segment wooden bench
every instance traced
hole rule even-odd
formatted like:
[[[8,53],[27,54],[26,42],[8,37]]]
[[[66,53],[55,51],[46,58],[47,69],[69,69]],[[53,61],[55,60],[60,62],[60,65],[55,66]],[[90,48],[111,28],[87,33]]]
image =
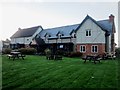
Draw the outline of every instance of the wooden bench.
[[[95,65],[97,61],[98,62],[100,63],[100,60],[103,59],[99,57],[99,55],[96,56],[92,55],[87,55],[81,58],[85,61],[84,62],[85,64],[87,60],[92,61],[94,61]]]
[[[11,59],[15,60],[15,58],[19,58],[20,57],[24,60],[25,55],[21,54],[16,55],[10,54],[9,54],[6,56],[10,59],[13,58]]]
[[[116,56],[112,54],[108,54],[107,57],[109,59],[114,59],[115,61]]]
[[[46,55],[46,59],[51,60],[62,60],[62,56],[60,55]]]
[[[51,60],[55,59],[54,58],[54,55],[46,55],[46,59]]]
[[[62,56],[60,55],[55,55],[54,58],[56,60],[62,60]]]
[[[7,56],[9,59],[15,57],[13,55],[9,54]]]
[[[99,64],[101,59],[103,59],[99,57],[99,54],[98,56],[94,56],[92,60],[93,60],[96,65],[96,62],[99,62]]]
[[[21,54],[17,56],[20,57],[24,60],[25,55]]]
[[[107,52],[103,54],[102,59],[106,60],[107,59],[114,59],[115,61],[116,55],[115,57],[115,53],[109,52],[107,54]]]

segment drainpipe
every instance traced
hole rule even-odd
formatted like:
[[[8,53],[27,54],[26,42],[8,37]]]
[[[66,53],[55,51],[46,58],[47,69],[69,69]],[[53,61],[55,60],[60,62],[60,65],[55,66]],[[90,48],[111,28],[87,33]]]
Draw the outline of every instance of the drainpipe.
[[[74,53],[75,52],[77,52],[77,49],[76,38],[72,39],[76,41],[73,41],[74,46],[73,44]]]
[[[107,31],[105,34],[105,50],[108,54],[109,52],[109,35]]]

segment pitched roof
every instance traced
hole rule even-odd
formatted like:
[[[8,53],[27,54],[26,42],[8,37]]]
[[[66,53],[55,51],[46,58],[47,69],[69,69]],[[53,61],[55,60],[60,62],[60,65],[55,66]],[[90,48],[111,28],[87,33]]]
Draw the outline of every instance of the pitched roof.
[[[97,21],[93,19],[93,18],[88,15],[87,15],[83,21],[79,24],[70,25],[66,26],[59,27],[47,29],[42,30],[39,34],[39,35],[41,38],[45,37],[46,34],[49,34],[51,36],[47,39],[53,39],[58,38],[57,35],[59,33],[64,34],[60,37],[62,38],[63,36],[63,38],[67,37],[67,38],[72,36],[70,36],[73,32],[77,32],[77,31],[83,24],[87,19],[90,19],[91,20],[97,25],[104,31],[108,31],[110,34],[112,31],[112,23],[108,21],[110,20],[106,19],[108,20],[103,20]]]
[[[42,30],[39,34],[41,37],[42,39],[44,37],[46,33],[50,35],[51,37],[49,38],[57,38],[57,34],[60,33],[62,33],[64,38],[64,36],[69,37],[70,37],[70,33],[74,30],[76,30],[78,28],[79,24],[74,24],[76,25],[71,25],[59,27],[47,29]]]
[[[43,28],[40,26],[36,26],[34,27],[22,29],[19,29],[16,33],[11,36],[11,38],[15,38],[24,37],[29,37],[33,35],[38,29],[39,28]]]
[[[104,31],[108,31],[110,33],[112,30],[112,23],[108,21],[110,20],[103,20],[97,21],[93,19],[93,18],[88,15],[87,15],[80,25],[79,26],[76,31],[80,28],[87,19],[90,19],[91,20],[97,25]]]
[[[36,40],[36,44],[40,45],[44,45],[45,43],[45,41],[40,37],[36,35],[35,42]],[[32,42],[31,43],[32,45]]]
[[[107,19],[108,20],[101,20],[96,22],[103,28],[103,29],[109,31],[107,32],[112,33],[112,29],[113,23],[111,22]]]
[[[97,25],[104,31],[106,31],[110,33],[112,32],[112,29],[113,23],[109,22],[108,18],[107,20],[103,20],[97,21],[93,19],[93,18],[88,15],[87,15],[83,21],[79,24],[70,25],[66,26],[57,27],[53,28],[45,29],[40,32],[39,35],[42,39],[44,37],[48,34],[49,35],[49,39],[58,38],[57,34],[61,33],[62,34],[61,39],[63,36],[63,38],[67,37],[67,38],[72,36],[70,35],[74,32],[78,32],[77,31],[83,24],[87,19],[90,19],[91,20]],[[23,29],[18,30],[14,35],[13,34],[11,38],[24,37],[28,37],[33,35],[39,27],[43,28],[41,26],[37,26],[35,27],[34,27]]]

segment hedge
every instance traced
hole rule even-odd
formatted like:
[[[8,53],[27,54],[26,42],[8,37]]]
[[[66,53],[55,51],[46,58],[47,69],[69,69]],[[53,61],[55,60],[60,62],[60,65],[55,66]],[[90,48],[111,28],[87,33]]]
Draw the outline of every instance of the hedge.
[[[37,50],[34,48],[22,48],[18,50],[23,54],[31,55],[36,54]]]
[[[2,54],[10,54],[11,50],[10,48],[5,48],[2,50]]]
[[[120,47],[118,48],[116,48],[115,53],[116,51],[116,55],[119,59],[120,57]]]
[[[72,58],[73,57],[80,57],[84,54],[80,52],[67,52],[63,54],[65,55],[63,56],[70,57]]]

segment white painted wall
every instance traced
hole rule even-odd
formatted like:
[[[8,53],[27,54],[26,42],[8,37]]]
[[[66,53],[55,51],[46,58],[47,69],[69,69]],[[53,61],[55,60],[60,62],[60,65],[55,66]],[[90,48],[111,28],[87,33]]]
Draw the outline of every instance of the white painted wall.
[[[72,43],[76,44],[76,38],[72,38],[71,41]]]
[[[30,42],[32,42],[33,37],[26,37],[25,40],[24,44],[30,44]]]
[[[62,43],[62,40],[61,39],[57,39],[57,43]]]
[[[103,30],[102,31],[100,27],[95,24],[92,20],[88,19],[87,19],[80,28],[77,32],[76,35],[76,43],[82,43],[80,44],[87,43],[105,43],[105,32]],[[88,36],[87,38],[86,34],[86,30],[89,29],[91,29],[91,36]]]
[[[76,38],[72,38],[70,41],[70,38],[64,39],[57,39],[57,42],[56,39],[49,40],[45,40],[45,37],[44,39],[45,43],[68,43],[73,42],[71,43],[76,43]]]
[[[23,44],[30,44],[30,43],[35,36],[42,30],[42,28],[38,28],[38,30],[30,37],[26,37],[14,38],[11,39],[11,44],[18,44],[16,43]]]
[[[62,39],[62,43],[69,43],[70,42],[70,38],[66,39]]]
[[[24,44],[28,44],[32,41],[32,37],[24,37],[20,38],[15,38],[11,39],[11,44],[17,44],[15,43]]]
[[[53,40],[49,40],[49,43],[56,43],[56,39],[51,39]],[[48,43],[48,42],[47,41],[47,43]]]
[[[11,40],[11,44],[14,44],[15,43],[15,39],[13,37]]]
[[[57,42],[56,39],[49,40],[49,42],[47,40],[46,43],[69,43],[71,42],[75,43],[75,38],[74,38],[70,40],[70,38],[66,39],[57,39]]]

